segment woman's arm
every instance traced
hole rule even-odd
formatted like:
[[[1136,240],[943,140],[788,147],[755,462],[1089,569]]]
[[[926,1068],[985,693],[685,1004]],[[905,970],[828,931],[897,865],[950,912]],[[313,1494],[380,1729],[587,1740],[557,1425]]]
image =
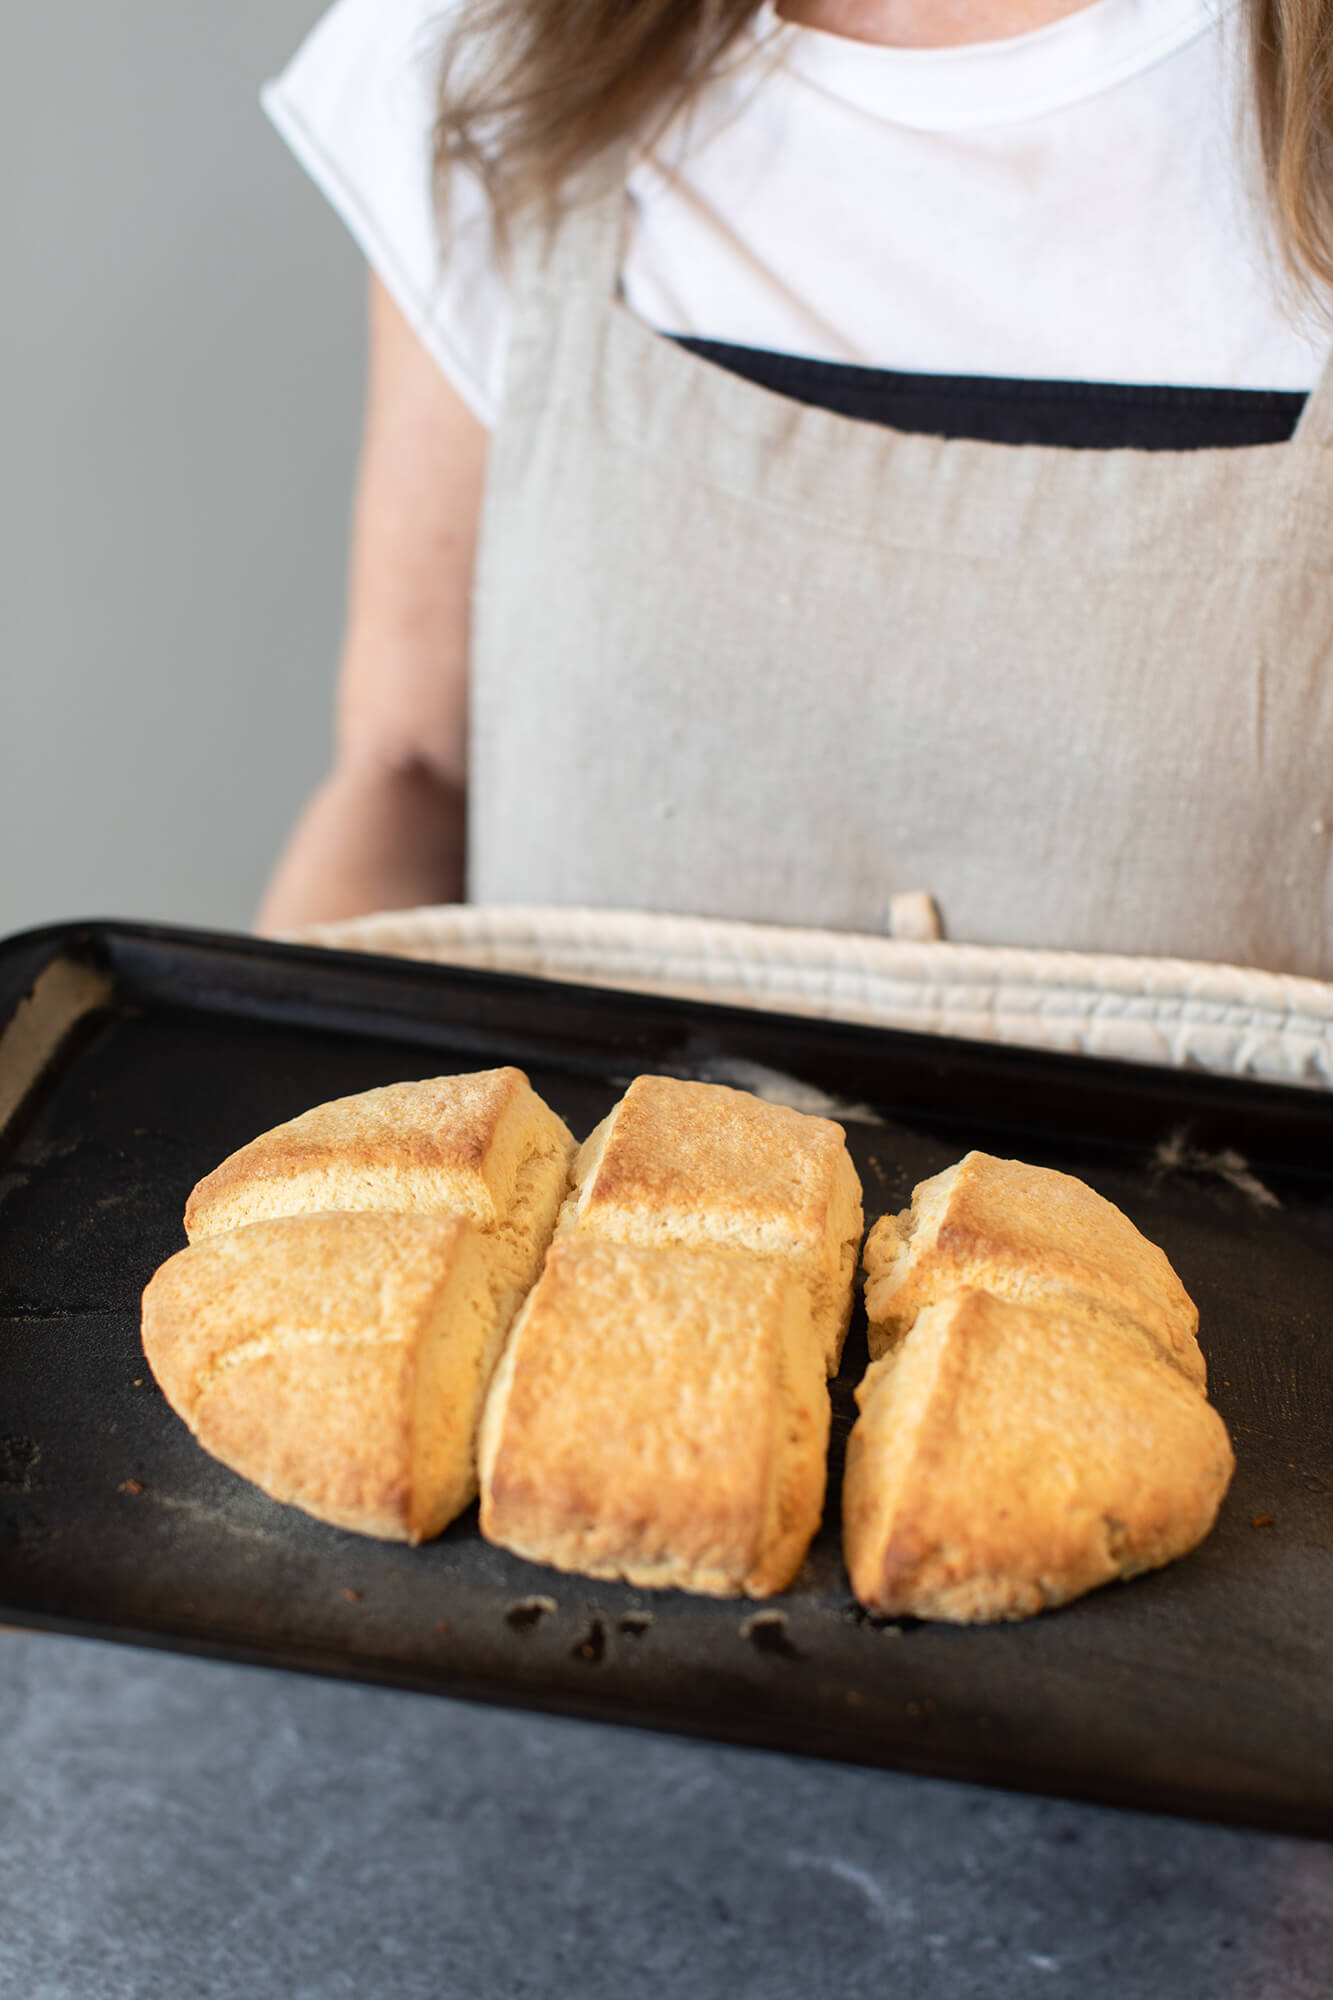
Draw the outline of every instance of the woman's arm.
[[[469,602],[487,435],[415,336],[378,280],[371,280],[369,394],[354,516],[348,621],[341,665],[335,767],[305,810],[274,874],[256,922],[261,933],[388,908],[458,899],[462,891]]]

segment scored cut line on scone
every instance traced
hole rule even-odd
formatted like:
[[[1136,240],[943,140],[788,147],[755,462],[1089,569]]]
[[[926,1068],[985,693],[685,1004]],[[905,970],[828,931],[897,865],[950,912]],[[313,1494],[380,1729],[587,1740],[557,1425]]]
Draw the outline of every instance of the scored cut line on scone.
[[[439,1531],[475,1494],[475,1439],[486,1388],[515,1311],[536,1277],[567,1183],[574,1138],[516,1068],[394,1084],[315,1107],[242,1147],[195,1187],[185,1213],[191,1244],[159,1272],[144,1296],[144,1348],[169,1400],[213,1454],[279,1498],[358,1532],[416,1540]],[[428,1291],[466,1264],[469,1285],[454,1297],[457,1326],[420,1324],[401,1280],[405,1260]],[[201,1329],[210,1328],[217,1353],[207,1365],[198,1350]],[[394,1351],[421,1391],[394,1375]],[[423,1460],[406,1435],[436,1441]],[[345,1461],[341,1474],[331,1462],[336,1435]]]
[[[843,1490],[844,1552],[856,1595],[873,1612],[966,1622],[1025,1617],[1109,1581],[1164,1564],[1193,1548],[1209,1532],[1235,1465],[1225,1426],[1206,1398],[1195,1308],[1165,1256],[1114,1205],[1070,1175],[976,1152],[916,1188],[909,1211],[876,1224],[865,1247],[871,1364],[856,1393],[860,1414],[850,1436]]]
[[[830,1412],[825,1370],[836,1362],[850,1314],[862,1195],[841,1128],[722,1086],[643,1075],[580,1149],[552,1250],[496,1378],[483,1426],[480,1462],[482,1533],[519,1553],[563,1568],[720,1594],[766,1594],[790,1583],[820,1522]],[[744,1535],[718,1540],[717,1509],[728,1494],[742,1507]],[[735,1464],[721,1445],[709,1458],[703,1440],[725,1438],[731,1427]]]
[[[812,1323],[830,1374],[836,1372],[849,1321],[857,1254],[862,1228],[861,1187],[840,1126],[725,1086],[643,1074],[577,1151],[570,1194],[562,1209],[557,1228],[643,1245],[709,1245],[785,1259],[809,1295]]]

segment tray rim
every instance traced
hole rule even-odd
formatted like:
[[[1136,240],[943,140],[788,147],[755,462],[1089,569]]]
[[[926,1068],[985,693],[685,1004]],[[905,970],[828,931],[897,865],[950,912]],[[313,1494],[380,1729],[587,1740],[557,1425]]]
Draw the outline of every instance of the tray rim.
[[[697,1016],[762,1032],[828,1035],[854,1043],[912,1049],[947,1060],[1014,1068],[1034,1064],[1071,1079],[1116,1080],[1154,1095],[1219,1093],[1237,1106],[1270,1107],[1303,1120],[1333,1122],[1333,1089],[1167,1064],[1145,1063],[1104,1055],[808,1015],[539,975],[262,937],[249,932],[112,917],[66,920],[0,937],[0,1033],[23,992],[5,978],[9,962],[23,953],[45,948],[50,958],[79,947],[109,949],[114,965],[117,948],[182,949],[220,956],[233,952],[257,965],[276,961],[336,976],[337,967],[358,967],[407,986],[432,980],[483,990],[543,996],[572,1008],[581,996],[643,1015],[666,1015],[686,1022]],[[211,1010],[224,1014],[238,1010],[219,1005]]]
[[[0,1630],[69,1638],[319,1679],[565,1721],[602,1726],[758,1754],[774,1754],[1063,1801],[1133,1814],[1175,1818],[1326,1843],[1333,1841],[1333,1804],[1306,1808],[1288,1803],[1255,1810],[1182,1785],[1159,1785],[1152,1797],[1131,1782],[1119,1786],[1110,1776],[1082,1782],[1059,1767],[1016,1760],[1000,1774],[999,1760],[975,1761],[963,1753],[927,1749],[915,1754],[910,1746],[895,1742],[892,1752],[852,1754],[832,1740],[792,1742],[739,1709],[724,1711],[716,1728],[705,1718],[687,1724],[645,1702],[624,1703],[562,1691],[521,1689],[460,1674],[443,1686],[438,1678],[371,1654],[357,1655],[316,1647],[262,1648],[237,1639],[124,1623],[88,1623],[42,1611],[16,1610],[0,1599]]]

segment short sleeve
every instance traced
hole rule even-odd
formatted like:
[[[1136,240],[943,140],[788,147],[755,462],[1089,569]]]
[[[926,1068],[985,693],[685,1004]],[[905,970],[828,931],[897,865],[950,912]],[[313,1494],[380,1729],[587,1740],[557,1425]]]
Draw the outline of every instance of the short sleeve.
[[[437,0],[336,0],[283,71],[261,93],[264,109],[281,136],[341,217],[414,331],[476,416],[491,427],[499,408],[510,328],[510,302],[496,248],[487,196],[476,177],[460,170],[452,173],[446,251],[442,256],[433,185],[433,153],[439,54],[449,21]]]

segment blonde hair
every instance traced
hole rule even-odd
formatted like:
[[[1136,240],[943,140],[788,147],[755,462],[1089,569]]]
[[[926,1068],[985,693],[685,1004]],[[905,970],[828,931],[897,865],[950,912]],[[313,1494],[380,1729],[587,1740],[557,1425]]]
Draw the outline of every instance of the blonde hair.
[[[1282,251],[1293,272],[1309,291],[1333,291],[1333,5],[1327,0],[1248,0],[1254,115],[1268,196]]]
[[[604,150],[627,137],[663,127],[715,74],[758,11],[762,0],[464,0],[459,18],[446,42],[436,135],[436,162],[441,181],[460,163],[476,171],[487,187],[502,240],[518,212],[536,207],[552,218],[567,180]],[[1281,252],[1298,282],[1309,292],[1333,291],[1333,0],[1244,0],[1249,16],[1252,113],[1267,192]]]

